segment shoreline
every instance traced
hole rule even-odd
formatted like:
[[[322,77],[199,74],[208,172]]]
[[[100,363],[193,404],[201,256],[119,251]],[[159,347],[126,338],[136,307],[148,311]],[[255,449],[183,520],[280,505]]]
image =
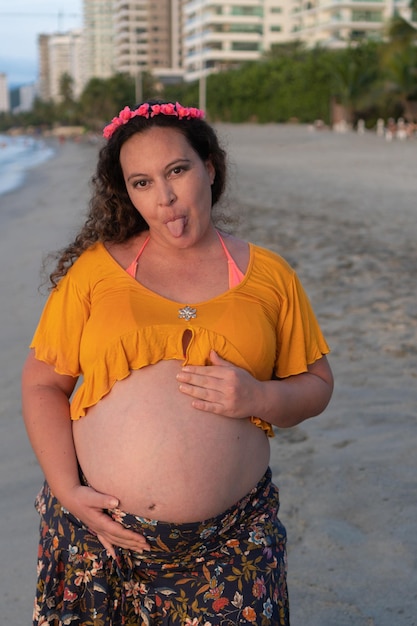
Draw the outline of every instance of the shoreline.
[[[295,267],[309,295],[331,349],[329,359],[335,373],[336,387],[332,402],[324,414],[288,431],[279,431],[271,443],[271,468],[281,493],[280,519],[287,528],[289,544],[289,585],[292,626],[408,626],[417,624],[415,613],[417,575],[415,566],[417,505],[415,501],[417,384],[417,320],[415,310],[415,277],[417,273],[416,142],[387,142],[373,135],[339,134],[326,131],[311,133],[304,127],[235,125],[221,124],[216,127],[229,155],[231,183],[226,205],[240,221],[235,233],[280,253]],[[0,413],[0,518],[3,556],[7,565],[0,574],[0,595],[5,623],[29,625],[35,585],[38,520],[32,504],[41,483],[41,474],[27,440],[20,414],[20,370],[46,294],[38,292],[40,264],[45,253],[62,247],[69,240],[88,205],[88,182],[94,170],[98,146],[66,142],[52,159],[29,170],[24,186],[0,197],[2,212],[0,259],[2,266],[1,350],[2,370]]]

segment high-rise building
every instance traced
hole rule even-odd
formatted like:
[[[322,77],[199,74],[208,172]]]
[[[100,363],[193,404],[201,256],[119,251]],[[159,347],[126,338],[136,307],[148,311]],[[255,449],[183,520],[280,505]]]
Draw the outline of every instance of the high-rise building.
[[[52,98],[50,97],[49,74],[49,54],[48,49],[49,35],[45,34],[38,35],[38,48],[39,70],[38,86],[39,98],[43,101],[48,101]]]
[[[40,62],[39,83],[39,92],[41,99],[46,101],[51,100],[57,102],[61,101],[61,81],[64,74],[69,75],[72,80],[72,94],[76,100],[80,95],[84,86],[84,80],[82,57],[82,30],[74,30],[67,33],[58,33],[50,35],[40,35],[38,39],[38,45]]]
[[[6,113],[10,111],[10,98],[8,86],[7,77],[5,73],[0,73],[0,113]]]
[[[236,67],[243,62],[256,60],[275,43],[280,43],[286,40],[286,0],[216,0],[183,0],[183,64],[187,80],[193,80],[204,74]]]
[[[408,19],[412,18],[409,0],[334,0],[330,2],[322,0],[288,0],[290,7],[288,30],[290,38],[300,40],[309,46],[320,45],[328,47],[345,47],[350,41],[359,41],[367,39],[379,39],[383,36],[387,21],[397,13]]]
[[[103,78],[107,78],[111,76],[115,73],[115,61],[113,40],[114,30],[114,0],[84,0],[83,5],[83,23],[84,27],[83,32],[83,69],[85,76],[85,83],[92,77]]]
[[[184,72],[187,80],[194,80],[205,74],[237,66],[243,62],[257,60],[275,44],[299,41],[310,47],[321,45],[328,47],[345,47],[352,41],[383,37],[388,20],[397,13],[416,25],[416,12],[410,9],[410,0],[218,0],[182,0],[183,27],[182,36]]]
[[[114,46],[115,66],[117,70],[135,76],[142,70],[150,71],[155,75],[161,77],[180,72],[180,47],[179,0],[114,0]]]

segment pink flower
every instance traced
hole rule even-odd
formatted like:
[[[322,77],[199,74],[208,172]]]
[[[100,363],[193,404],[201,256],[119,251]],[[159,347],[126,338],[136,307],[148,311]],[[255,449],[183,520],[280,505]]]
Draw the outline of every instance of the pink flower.
[[[151,106],[151,117],[153,117],[163,113],[161,109],[161,105],[157,104]]]
[[[78,597],[77,594],[71,591],[66,587],[64,589],[64,600],[71,602],[72,602]]]
[[[188,116],[191,118],[201,119],[204,115],[204,113],[202,110],[192,107],[191,106],[188,110]]]
[[[110,138],[115,131],[122,123],[118,117],[114,117],[111,123],[110,123],[104,128],[103,132],[103,136],[108,139]]]
[[[141,116],[148,118],[149,118],[149,105],[148,103],[144,103],[138,107],[135,112],[136,115]]]
[[[165,115],[171,115],[178,116],[178,114],[173,103],[167,103],[160,106],[161,113]]]
[[[175,106],[178,114],[178,117],[181,119],[188,116],[188,108],[183,107],[180,103],[176,102]]]
[[[119,119],[122,124],[126,123],[130,120],[132,116],[132,112],[130,108],[126,106],[121,110],[119,114]]]
[[[266,593],[266,587],[263,576],[262,578],[257,577],[253,584],[252,591],[253,595],[257,598],[262,598]]]

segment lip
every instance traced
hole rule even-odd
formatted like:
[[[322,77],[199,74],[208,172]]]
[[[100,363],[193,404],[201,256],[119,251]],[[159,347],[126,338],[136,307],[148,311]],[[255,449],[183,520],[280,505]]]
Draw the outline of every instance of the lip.
[[[163,221],[164,224],[168,224],[168,223],[176,221],[181,219],[184,220],[185,225],[187,222],[188,221],[186,216],[184,215],[178,215],[169,218]]]

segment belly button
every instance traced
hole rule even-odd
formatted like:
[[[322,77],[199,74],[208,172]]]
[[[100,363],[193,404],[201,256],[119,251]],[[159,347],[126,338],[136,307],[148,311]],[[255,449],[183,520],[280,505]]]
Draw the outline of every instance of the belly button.
[[[150,510],[154,510],[156,506],[156,504],[152,504],[150,505],[149,505],[148,509]]]

